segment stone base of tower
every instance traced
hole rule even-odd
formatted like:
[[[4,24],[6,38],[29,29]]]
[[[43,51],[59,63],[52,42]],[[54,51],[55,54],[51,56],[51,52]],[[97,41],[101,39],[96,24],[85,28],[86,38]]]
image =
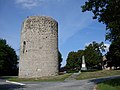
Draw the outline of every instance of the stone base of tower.
[[[19,78],[41,78],[41,77],[50,77],[50,76],[57,76],[58,75],[58,73],[54,73],[54,74],[53,73],[52,74],[46,74],[46,75],[42,74],[39,75],[39,74],[35,75],[35,74],[29,74],[27,72],[23,72],[23,73],[21,72],[21,74],[19,74]],[[25,73],[26,73],[26,74]],[[27,75],[26,74],[27,74]]]

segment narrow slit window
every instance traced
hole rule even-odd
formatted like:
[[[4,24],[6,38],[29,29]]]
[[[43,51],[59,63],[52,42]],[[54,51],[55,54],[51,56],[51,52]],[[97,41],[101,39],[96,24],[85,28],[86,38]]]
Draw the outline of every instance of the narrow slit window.
[[[24,40],[23,45],[23,54],[25,51],[26,42]]]

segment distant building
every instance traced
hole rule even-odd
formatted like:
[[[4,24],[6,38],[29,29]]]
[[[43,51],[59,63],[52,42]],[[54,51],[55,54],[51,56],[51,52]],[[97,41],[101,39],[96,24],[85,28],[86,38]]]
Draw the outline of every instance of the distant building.
[[[102,61],[103,59],[102,68],[102,69],[106,69],[107,67],[107,59],[105,55],[104,54]]]
[[[108,70],[115,69],[115,67],[110,67],[109,68],[108,63],[110,63],[110,60],[109,62],[104,54],[103,59],[102,69]]]

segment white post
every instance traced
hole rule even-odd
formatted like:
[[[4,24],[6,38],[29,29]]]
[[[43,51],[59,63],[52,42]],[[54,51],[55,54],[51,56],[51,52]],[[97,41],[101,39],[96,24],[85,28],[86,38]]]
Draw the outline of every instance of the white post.
[[[86,57],[82,56],[82,66],[81,70],[87,70],[85,62],[85,58]]]

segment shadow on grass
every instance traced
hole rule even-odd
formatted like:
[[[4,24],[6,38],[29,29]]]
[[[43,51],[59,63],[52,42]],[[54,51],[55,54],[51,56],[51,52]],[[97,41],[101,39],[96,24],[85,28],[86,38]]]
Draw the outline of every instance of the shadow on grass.
[[[105,78],[103,79],[91,80],[97,84],[97,88],[96,86],[97,90],[120,90],[120,76],[116,76],[118,77],[111,77],[113,78],[109,77],[111,78]]]
[[[99,83],[105,82],[106,84],[112,84],[112,85],[115,85],[113,83],[115,83],[117,79],[117,82],[119,82],[119,85],[120,85],[120,81],[119,81],[120,80],[120,76],[109,76],[109,77],[97,78],[97,79],[91,79],[90,82],[94,82],[95,84],[99,84]],[[110,83],[109,82],[105,82],[105,81],[111,80]],[[115,79],[115,81],[114,82],[112,81],[112,79]],[[111,83],[111,81],[113,82],[113,83]]]
[[[19,77],[17,76],[0,76],[0,79],[6,79],[4,80],[9,79],[15,77]]]
[[[108,77],[101,78],[95,79],[91,79],[90,82],[92,82],[96,84],[97,84],[97,85],[96,89],[99,90],[120,90],[120,76],[110,76]]]
[[[115,78],[117,79],[112,79],[107,81],[101,82],[104,84],[105,84],[115,87],[116,86],[120,86],[120,78]]]
[[[23,85],[11,84],[7,83],[6,80],[11,78],[12,77],[18,77],[16,76],[0,76],[0,90],[12,90],[16,89],[14,90],[18,89],[18,90],[20,89],[23,90],[21,89],[26,87]]]

